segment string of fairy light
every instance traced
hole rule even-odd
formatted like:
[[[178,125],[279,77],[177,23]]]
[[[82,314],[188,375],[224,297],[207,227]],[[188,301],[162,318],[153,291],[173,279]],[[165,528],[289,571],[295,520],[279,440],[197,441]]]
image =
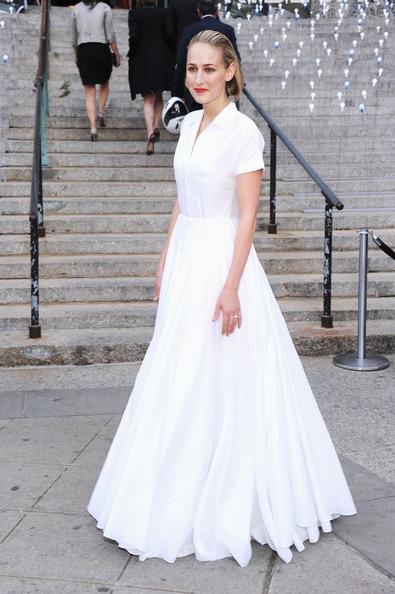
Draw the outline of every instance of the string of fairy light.
[[[339,3],[320,0],[309,4],[305,2],[294,8],[289,0],[275,5],[269,5],[267,17],[255,18],[262,13],[263,3],[250,1],[237,3],[227,0],[223,6],[225,20],[230,20],[231,16],[242,16],[235,25],[236,33],[240,34],[244,19],[261,24],[248,43],[249,50],[256,61],[257,67],[263,69],[267,68],[278,76],[281,91],[285,94],[291,81],[298,76],[298,66],[302,57],[305,65],[310,60],[311,77],[309,81],[309,96],[306,108],[310,113],[314,112],[320,98],[319,89],[328,74],[335,75],[332,68],[333,58],[339,51],[339,40],[343,38],[342,49],[345,40],[350,39],[349,51],[344,57],[344,67],[341,78],[337,77],[337,88],[333,89],[333,94],[338,100],[337,108],[342,112],[351,105],[363,115],[369,105],[370,88],[377,90],[385,71],[385,49],[391,34],[391,19],[394,15],[394,3],[387,1],[374,3],[377,18],[374,25],[369,17],[372,13],[372,3],[368,0],[357,4],[344,1]],[[363,71],[366,75],[362,88],[358,89],[352,75],[355,63],[362,59],[361,52],[365,61]],[[295,36],[289,36],[290,31],[295,29],[300,32],[300,38],[290,62],[286,62],[292,54],[287,46]],[[325,29],[319,23],[326,23],[329,15],[334,22],[332,34],[325,28],[327,39],[321,40]],[[308,18],[308,27],[298,25],[306,15],[308,6],[315,11]],[[358,84],[364,78],[359,67]],[[345,28],[346,19],[352,25]]]

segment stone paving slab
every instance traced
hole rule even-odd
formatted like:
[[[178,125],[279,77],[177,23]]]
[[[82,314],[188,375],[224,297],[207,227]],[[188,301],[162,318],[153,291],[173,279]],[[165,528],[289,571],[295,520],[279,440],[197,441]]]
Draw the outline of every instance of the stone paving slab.
[[[98,532],[95,528],[91,519],[87,514],[81,515],[54,513],[44,513],[36,512],[27,514],[19,524],[2,544],[0,553],[2,574],[18,577],[49,578],[65,581],[110,582],[115,582],[130,559],[130,555],[125,551],[121,550],[111,542],[98,537]]]
[[[64,465],[43,463],[39,461],[33,463],[27,462],[1,462],[2,488],[0,492],[0,509],[16,512],[32,508],[41,498],[50,487],[57,481],[64,471]]]
[[[287,565],[276,563],[273,569],[268,594],[392,594],[395,590],[395,582],[383,574],[378,573],[376,568],[370,564],[368,560],[357,553],[345,543],[336,538],[333,534],[326,534],[319,541],[319,551],[317,544],[307,544],[305,550],[300,554],[295,554],[291,563]]]
[[[42,464],[59,464],[68,465],[72,463],[84,449],[89,441],[93,438],[103,425],[103,416],[76,416],[29,419],[18,419],[4,427],[0,432],[0,464],[7,462],[34,463],[38,461]]]
[[[142,563],[133,558],[126,568],[121,580],[124,584],[133,585],[142,585],[155,591],[165,585],[177,591],[182,590],[196,594],[241,594],[241,592],[251,594],[261,594],[266,575],[271,562],[272,554],[270,548],[253,543],[253,556],[247,568],[240,568],[233,559],[225,559],[214,562],[207,562],[199,563],[191,556],[178,559],[174,565],[159,559],[149,559],[150,571],[145,567],[146,562]]]

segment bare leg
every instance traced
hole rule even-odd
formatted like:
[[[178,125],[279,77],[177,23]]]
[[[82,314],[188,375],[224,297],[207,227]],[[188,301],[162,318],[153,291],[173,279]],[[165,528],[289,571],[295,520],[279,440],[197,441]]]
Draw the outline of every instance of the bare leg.
[[[159,125],[163,108],[163,99],[162,92],[156,92],[154,98],[154,116],[153,129],[159,129]]]
[[[84,85],[86,104],[86,110],[87,114],[90,124],[91,132],[96,132],[96,109],[95,105],[96,93],[95,85]]]
[[[154,121],[155,115],[154,108],[155,94],[150,94],[143,97],[143,106],[144,116],[147,130],[147,134],[148,140],[153,133],[154,125]]]
[[[100,84],[99,89],[99,113],[103,116],[105,108],[109,93],[109,80],[104,83]]]

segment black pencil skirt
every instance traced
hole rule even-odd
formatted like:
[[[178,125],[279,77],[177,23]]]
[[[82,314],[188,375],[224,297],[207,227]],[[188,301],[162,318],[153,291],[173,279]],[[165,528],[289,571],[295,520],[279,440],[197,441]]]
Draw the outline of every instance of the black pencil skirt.
[[[77,52],[78,68],[83,85],[91,85],[104,83],[110,79],[112,68],[111,50],[107,44],[97,43],[85,43],[78,45]]]

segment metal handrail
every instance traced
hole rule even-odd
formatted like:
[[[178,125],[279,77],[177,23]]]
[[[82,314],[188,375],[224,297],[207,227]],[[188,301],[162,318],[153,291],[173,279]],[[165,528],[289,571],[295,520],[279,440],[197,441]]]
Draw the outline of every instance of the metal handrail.
[[[29,338],[41,338],[41,326],[39,320],[39,237],[45,236],[43,205],[42,174],[42,132],[41,128],[43,103],[43,92],[47,71],[48,56],[49,16],[50,0],[42,0],[41,11],[41,26],[39,48],[39,58],[37,74],[34,82],[36,89],[35,122],[34,132],[31,189],[29,218],[30,226],[30,249],[31,271],[31,323],[29,327]]]
[[[343,209],[344,205],[310,165],[284,133],[264,109],[259,104],[245,86],[242,91],[254,107],[267,123],[270,130],[270,210],[268,230],[269,234],[277,234],[276,211],[276,173],[277,151],[277,136],[281,140],[285,147],[289,150],[319,188],[325,199],[324,251],[323,312],[321,319],[321,326],[325,328],[333,328],[333,317],[331,311],[331,289],[332,267],[332,253],[333,207],[339,210]]]

